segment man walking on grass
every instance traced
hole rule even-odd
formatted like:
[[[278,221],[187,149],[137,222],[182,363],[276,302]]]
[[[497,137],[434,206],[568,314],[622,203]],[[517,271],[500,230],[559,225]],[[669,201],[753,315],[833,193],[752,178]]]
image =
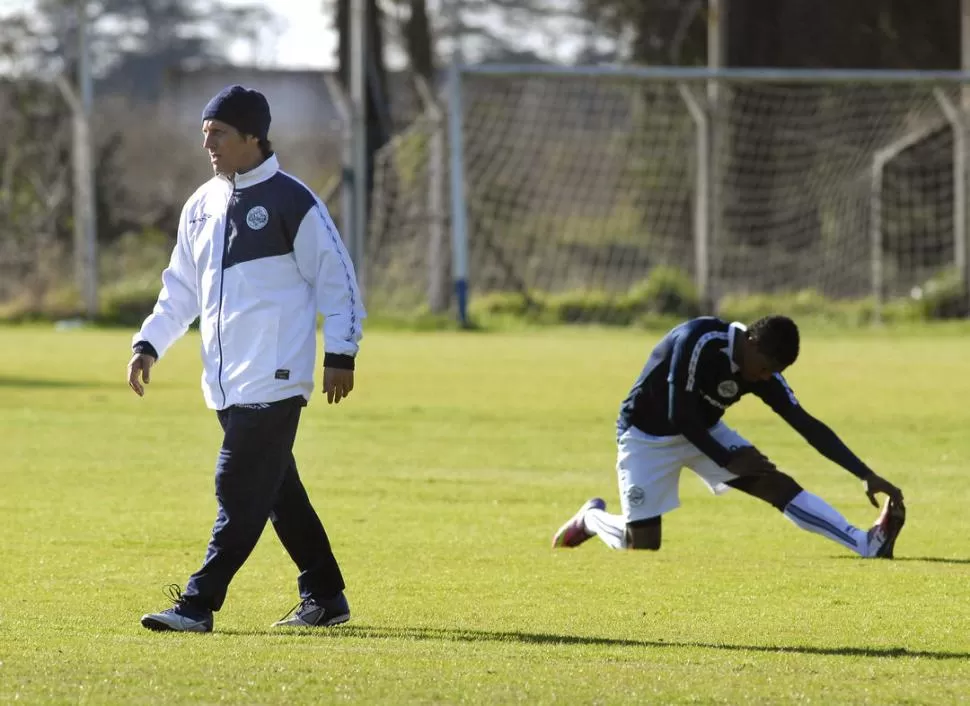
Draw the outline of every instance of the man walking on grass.
[[[323,386],[329,403],[340,403],[354,388],[354,367],[364,312],[353,266],[324,204],[303,184],[281,170],[269,140],[270,112],[265,96],[254,90],[231,85],[210,100],[202,115],[203,144],[215,174],[192,195],[182,210],[176,242],[155,308],[133,339],[133,355],[128,365],[128,384],[142,397],[154,364],[199,317],[204,367],[202,385],[206,405],[216,411],[224,436],[214,475],[218,512],[202,566],[189,578],[185,591],[170,586],[174,607],[141,617],[147,629],[206,632],[213,629],[213,613],[222,607],[230,581],[252,552],[268,519],[297,567],[300,604],[275,626],[325,626],[346,622],[350,616],[344,581],[325,531],[301,482],[292,451],[302,410],[314,390],[316,315],[323,314],[324,363]]]
[[[622,515],[607,514],[602,498],[589,499],[553,536],[553,547],[576,547],[595,535],[614,549],[660,549],[662,516],[679,506],[678,482],[684,465],[696,472],[714,493],[721,494],[733,487],[773,505],[798,527],[823,536],[865,558],[892,558],[895,542],[906,518],[902,491],[867,467],[830,428],[803,409],[781,373],[798,358],[799,333],[794,321],[781,315],[760,319],[749,327],[706,316],[683,323],[670,331],[654,349],[619,413],[617,467]],[[877,522],[868,530],[853,526],[826,501],[803,488],[721,420],[727,408],[749,392],[759,397],[821,454],[859,478],[871,503],[877,507],[876,493],[888,495]]]

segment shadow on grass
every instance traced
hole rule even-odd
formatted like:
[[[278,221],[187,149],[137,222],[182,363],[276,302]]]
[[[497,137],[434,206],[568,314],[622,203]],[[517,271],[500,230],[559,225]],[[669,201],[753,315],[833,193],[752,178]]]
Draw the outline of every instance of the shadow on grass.
[[[916,562],[941,563],[947,564],[970,565],[970,559],[966,558],[924,557],[895,557],[893,561]]]
[[[562,635],[513,631],[491,631],[450,628],[390,628],[371,626],[348,626],[350,625],[318,630],[299,629],[293,630],[240,631],[228,630],[219,632],[238,635],[266,635],[314,638],[328,638],[351,637],[369,639],[392,639],[422,641],[515,643],[529,645],[566,645],[653,648],[697,648],[728,651],[831,656],[949,660],[970,660],[970,652],[951,652],[920,650],[911,650],[904,647],[820,647],[792,645],[748,645],[691,641],[644,640],[590,636]]]
[[[959,565],[970,565],[970,558],[959,558],[929,557],[925,556],[923,557],[895,557],[891,560],[897,562],[918,562],[935,563]],[[868,560],[862,560],[856,556],[848,556],[840,555],[834,558],[842,560],[861,561],[870,561]]]
[[[23,377],[12,377],[0,375],[0,388],[14,388],[33,389],[37,388],[54,389],[61,388],[65,389],[70,388],[101,388],[115,385],[103,382],[60,380]]]

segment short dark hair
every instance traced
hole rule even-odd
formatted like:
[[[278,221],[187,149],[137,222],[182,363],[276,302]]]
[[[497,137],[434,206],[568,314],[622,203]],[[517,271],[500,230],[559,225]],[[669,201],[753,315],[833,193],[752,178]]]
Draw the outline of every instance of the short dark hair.
[[[263,159],[267,159],[274,154],[274,149],[272,143],[269,139],[258,139],[258,145],[261,151]]]
[[[748,327],[748,335],[759,351],[773,361],[785,367],[791,366],[798,357],[800,340],[797,326],[791,318],[785,316],[776,315],[760,318]]]

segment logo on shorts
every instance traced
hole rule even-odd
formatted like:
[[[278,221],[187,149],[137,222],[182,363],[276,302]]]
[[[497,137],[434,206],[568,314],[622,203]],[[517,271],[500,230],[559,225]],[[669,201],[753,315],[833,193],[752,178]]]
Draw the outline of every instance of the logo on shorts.
[[[733,398],[738,394],[739,388],[737,383],[732,380],[725,380],[718,384],[717,391],[720,396],[724,398]]]
[[[259,230],[266,226],[269,220],[269,215],[267,210],[261,206],[255,206],[246,214],[246,224],[253,230]]]
[[[640,486],[632,486],[626,490],[627,499],[630,506],[634,507],[642,505],[645,500],[645,492]]]

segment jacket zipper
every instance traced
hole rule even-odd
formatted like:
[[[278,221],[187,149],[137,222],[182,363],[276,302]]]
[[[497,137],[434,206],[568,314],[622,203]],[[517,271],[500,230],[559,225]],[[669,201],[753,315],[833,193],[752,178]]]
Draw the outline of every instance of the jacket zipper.
[[[232,183],[232,191],[227,203],[224,229],[223,250],[220,269],[220,278],[219,301],[217,316],[217,339],[220,358],[218,372],[218,377],[219,387],[223,397],[223,403],[222,408],[226,408],[227,398],[223,384],[222,378],[224,361],[224,356],[221,333],[222,323],[223,299],[225,264],[226,257],[228,249],[228,244],[230,224],[230,212],[235,195],[235,182],[233,178]]]

